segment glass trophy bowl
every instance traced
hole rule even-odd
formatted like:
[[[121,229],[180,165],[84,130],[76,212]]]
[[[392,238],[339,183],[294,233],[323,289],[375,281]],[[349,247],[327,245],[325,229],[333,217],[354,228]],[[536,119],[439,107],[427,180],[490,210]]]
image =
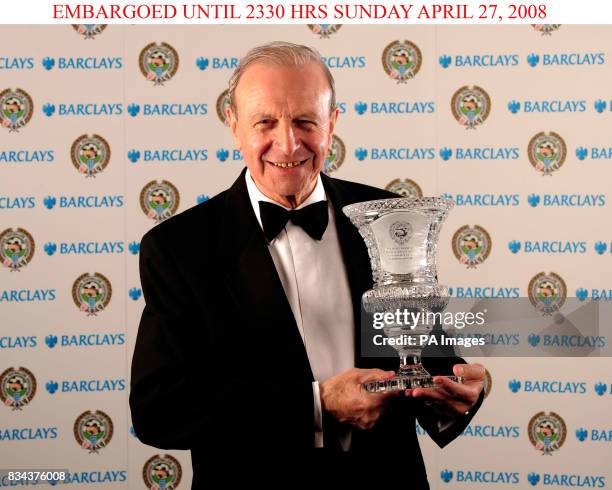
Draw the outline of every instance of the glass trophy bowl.
[[[388,380],[365,383],[364,388],[371,393],[434,386],[433,378],[421,364],[422,344],[421,339],[432,334],[434,323],[427,321],[427,313],[442,313],[449,301],[449,288],[437,283],[436,251],[440,228],[448,213],[454,204],[452,200],[433,197],[418,198],[394,198],[363,202],[345,206],[343,211],[358,229],[367,246],[373,275],[374,287],[363,294],[362,303],[365,311],[371,314],[386,313],[406,310],[422,320],[409,324],[405,322],[389,323],[384,326],[383,331],[387,337],[399,337],[404,339],[404,343],[396,342],[392,343],[400,358],[400,365],[395,377]],[[462,377],[446,376],[454,381],[463,382]],[[412,336],[413,342],[406,341]]]

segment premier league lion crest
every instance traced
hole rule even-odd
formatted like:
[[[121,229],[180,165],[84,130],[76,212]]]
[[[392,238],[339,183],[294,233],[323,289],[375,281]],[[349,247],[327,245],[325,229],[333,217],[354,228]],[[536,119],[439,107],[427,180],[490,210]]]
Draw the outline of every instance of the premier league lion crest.
[[[18,271],[29,263],[33,256],[35,249],[35,243],[33,238],[29,232],[24,229],[20,228],[16,230],[9,228],[0,233],[0,249],[3,265],[9,268],[11,272]]]
[[[113,431],[113,423],[111,419],[107,414],[100,410],[94,411],[87,411],[81,414],[75,421],[73,430],[76,441],[82,448],[87,450],[89,454],[99,453],[99,450],[107,446],[112,439]]]
[[[455,92],[452,98],[451,105],[452,112],[456,120],[467,129],[474,129],[485,122],[489,115],[491,107],[491,101],[487,92],[479,86],[464,86]]]
[[[402,179],[398,178],[390,182],[385,188],[388,191],[396,193],[402,197],[406,197],[421,198],[423,195],[422,191],[419,185],[414,181],[410,179]]]
[[[422,57],[420,49],[413,43],[409,41],[394,41],[387,46],[383,51],[382,60],[383,67],[388,76],[400,83],[405,83],[414,77],[419,72],[422,62]]]
[[[561,308],[565,301],[567,296],[567,289],[564,280],[558,275],[554,273],[547,273],[541,272],[533,277],[530,282],[528,288],[528,295],[530,300],[534,307],[544,315],[550,315]]]
[[[345,146],[343,142],[338,136],[334,134],[332,138],[332,142],[329,148],[328,153],[323,166],[323,171],[326,175],[330,175],[335,172],[340,168],[343,163],[345,158],[346,150]]]
[[[10,89],[6,89],[0,92],[0,125],[9,129],[9,132],[17,132],[29,122],[33,113],[33,103],[29,94],[18,88],[14,90]]]
[[[0,398],[5,406],[11,407],[13,411],[20,410],[31,402],[36,393],[36,380],[32,372],[23,367],[17,368],[7,368],[0,376]]]
[[[182,469],[178,460],[170,455],[167,454],[163,455],[156,455],[147,460],[143,468],[143,477],[146,487],[151,490],[171,490],[177,488],[180,483],[182,475]]]
[[[319,38],[329,38],[333,34],[337,32],[342,26],[341,24],[317,24],[313,25],[308,23],[308,28],[315,34],[319,35]]]
[[[489,233],[483,228],[477,225],[472,226],[466,225],[457,230],[454,235],[452,241],[452,245],[453,251],[458,260],[469,268],[474,268],[486,260],[490,253],[491,249],[491,239]]]
[[[562,137],[558,134],[554,132],[540,132],[531,139],[528,146],[528,158],[533,167],[544,175],[551,176],[553,172],[558,171],[565,161],[567,153],[566,144]]]
[[[97,272],[93,274],[85,273],[78,277],[73,284],[72,295],[75,304],[82,312],[87,312],[87,316],[95,316],[107,306],[110,301],[112,294],[112,287],[110,282],[106,277]]]
[[[224,90],[218,97],[216,103],[216,111],[220,121],[225,125],[229,127],[229,121],[226,115],[226,109],[230,106],[230,102],[228,90]]]
[[[541,33],[543,35],[550,35],[555,31],[559,29],[561,25],[559,24],[535,24],[531,26],[536,30],[536,31]]]
[[[176,74],[179,64],[179,57],[177,52],[173,47],[163,41],[161,44],[153,43],[148,44],[141,52],[139,58],[139,63],[142,74],[150,81],[153,81],[155,86],[162,85]]]
[[[550,455],[562,446],[566,437],[566,426],[564,420],[557,414],[553,412],[548,413],[544,412],[539,412],[530,419],[528,426],[528,430],[529,440],[535,448],[541,451],[543,455]]]
[[[389,231],[390,236],[397,244],[402,245],[409,241],[413,234],[413,229],[410,223],[405,221],[396,221],[390,226]]]
[[[174,215],[178,208],[180,199],[178,190],[173,184],[165,180],[160,181],[152,181],[145,185],[140,194],[140,200],[141,208],[146,215],[158,223]]]
[[[94,39],[99,34],[106,28],[106,24],[75,24],[71,26],[80,34],[83,35],[84,39]]]
[[[110,158],[110,148],[106,140],[97,134],[90,135],[83,135],[76,139],[72,145],[71,150],[71,157],[74,167],[81,173],[88,177],[94,177],[103,170],[108,165]]]

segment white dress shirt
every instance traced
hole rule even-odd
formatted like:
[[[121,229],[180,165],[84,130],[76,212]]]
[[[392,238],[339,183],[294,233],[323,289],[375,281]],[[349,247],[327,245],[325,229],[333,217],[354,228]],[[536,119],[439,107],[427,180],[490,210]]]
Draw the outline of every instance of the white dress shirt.
[[[323,431],[321,402],[319,392],[319,383],[354,366],[354,319],[350,288],[338,238],[333,210],[328,201],[329,222],[321,241],[313,239],[300,227],[289,221],[279,235],[269,243],[268,247],[303,340],[314,378],[313,387],[315,422],[314,447],[323,447]],[[257,188],[248,170],[245,176],[250,200],[257,219],[262,225],[258,201],[263,201],[281,205],[266,196]],[[314,190],[296,210],[327,198],[320,175]],[[340,436],[342,447],[348,451],[351,437],[349,432]]]

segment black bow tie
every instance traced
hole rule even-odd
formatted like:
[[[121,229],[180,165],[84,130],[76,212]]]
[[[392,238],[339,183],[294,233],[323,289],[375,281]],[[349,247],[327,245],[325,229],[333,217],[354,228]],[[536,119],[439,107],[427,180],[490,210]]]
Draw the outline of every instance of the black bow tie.
[[[313,239],[320,240],[325,232],[328,222],[328,212],[327,201],[320,201],[309,205],[298,210],[287,210],[280,206],[267,202],[259,201],[260,215],[264,233],[268,242],[271,242],[281,231],[286,225],[289,220],[298,226],[302,227]]]

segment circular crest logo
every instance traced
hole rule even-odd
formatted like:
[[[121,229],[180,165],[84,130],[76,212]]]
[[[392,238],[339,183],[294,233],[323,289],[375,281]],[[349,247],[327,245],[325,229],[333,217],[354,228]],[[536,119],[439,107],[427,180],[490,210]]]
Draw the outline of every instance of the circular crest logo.
[[[94,411],[87,411],[81,414],[76,420],[74,424],[74,435],[77,442],[83,449],[87,449],[89,454],[95,453],[99,453],[99,450],[107,446],[112,439],[113,431],[113,423],[110,417],[104,412],[100,410]]]
[[[35,243],[33,238],[29,232],[24,229],[20,228],[16,230],[9,228],[0,233],[0,249],[2,256],[2,261],[3,265],[9,268],[11,272],[16,271],[25,266],[31,261],[35,250]]]
[[[178,460],[170,455],[167,454],[163,455],[155,455],[145,462],[143,469],[143,476],[144,482],[147,488],[153,490],[163,489],[164,490],[172,490],[179,486],[182,476],[182,469]]]
[[[72,289],[72,296],[75,304],[82,312],[87,312],[87,316],[95,316],[107,306],[110,301],[112,294],[112,287],[110,281],[103,275],[97,272],[93,274],[85,273],[80,276],[74,281]]]
[[[559,170],[565,161],[567,153],[566,143],[561,136],[554,132],[540,132],[531,139],[528,146],[528,158],[533,167],[544,175],[551,176],[553,172]]]
[[[229,121],[226,116],[226,108],[230,106],[229,91],[225,89],[218,97],[216,103],[216,111],[220,121],[225,125],[229,127]]]
[[[107,141],[102,137],[96,134],[90,136],[83,135],[76,139],[72,145],[71,150],[71,157],[74,167],[81,173],[88,177],[94,177],[103,170],[108,165],[110,158],[110,148]]]
[[[94,39],[96,35],[100,34],[107,26],[104,24],[75,24],[71,26],[80,34],[83,35],[85,39]]]
[[[566,437],[566,426],[564,420],[557,414],[553,412],[548,413],[544,412],[539,412],[530,419],[528,426],[528,431],[529,439],[533,446],[545,455],[550,455],[562,446]]]
[[[451,103],[451,110],[456,120],[467,129],[473,129],[482,124],[489,116],[491,105],[491,101],[487,92],[479,86],[463,86],[454,93]]]
[[[387,190],[395,193],[403,197],[419,198],[423,197],[422,191],[419,185],[414,181],[410,179],[402,179],[398,178],[390,182],[385,188]]]
[[[411,224],[405,221],[396,221],[390,226],[389,231],[390,236],[394,241],[400,245],[406,244],[413,234],[413,230]]]
[[[29,94],[18,88],[14,90],[6,89],[0,92],[0,125],[9,129],[9,132],[17,132],[29,122],[33,113],[33,103]]]
[[[483,227],[476,225],[472,226],[466,225],[457,230],[454,235],[452,241],[452,245],[453,251],[458,260],[469,268],[475,268],[487,259],[491,250],[491,239],[489,234]]]
[[[337,32],[342,26],[341,24],[317,24],[313,25],[308,23],[308,28],[315,34],[319,35],[319,38],[329,38],[333,34]]]
[[[537,310],[546,315],[550,315],[561,308],[565,301],[567,296],[567,289],[564,280],[558,275],[554,273],[548,273],[540,272],[531,279],[528,288],[528,295],[531,302]]]
[[[180,199],[179,193],[176,187],[168,181],[163,180],[160,182],[156,181],[152,181],[145,185],[140,194],[140,200],[141,208],[146,215],[158,223],[174,215],[178,208]]]
[[[399,40],[391,43],[383,50],[382,61],[383,67],[388,76],[400,83],[405,83],[416,75],[420,69],[422,61],[422,57],[420,49],[413,43],[409,41],[400,41]]]
[[[139,58],[139,63],[142,74],[150,81],[153,81],[155,86],[162,85],[176,74],[179,64],[179,57],[177,51],[171,46],[164,42],[158,44],[153,42],[147,45],[141,52]]]
[[[5,406],[11,407],[13,411],[18,410],[22,410],[23,406],[28,405],[35,396],[37,384],[33,373],[24,367],[17,368],[9,368],[0,374],[0,398]]]
[[[559,29],[561,25],[559,24],[533,24],[532,26],[536,31],[541,33],[543,35],[550,35],[555,31]]]
[[[492,383],[492,378],[490,373],[485,367],[484,391],[484,398],[486,399],[489,395],[492,389],[493,381]]]
[[[323,166],[323,171],[326,175],[330,175],[335,172],[340,168],[344,161],[346,153],[346,149],[344,143],[335,133],[332,137],[332,142],[329,148],[328,153]]]

